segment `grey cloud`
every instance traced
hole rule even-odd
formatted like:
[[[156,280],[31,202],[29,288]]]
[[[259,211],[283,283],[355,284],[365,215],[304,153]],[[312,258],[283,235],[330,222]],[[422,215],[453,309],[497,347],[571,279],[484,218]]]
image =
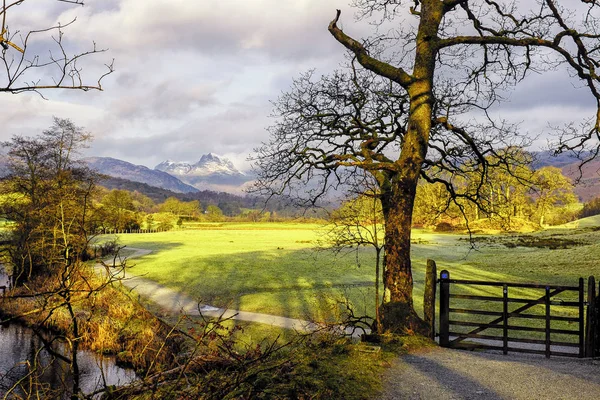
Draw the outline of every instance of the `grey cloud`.
[[[546,105],[549,106],[564,104],[570,107],[585,107],[594,106],[595,101],[588,88],[582,86],[581,81],[577,78],[571,77],[564,71],[551,71],[541,74],[534,74],[530,76],[524,81],[519,84],[512,92],[507,94],[508,100],[502,104],[502,109],[518,109],[538,107]]]
[[[194,161],[204,153],[213,152],[242,160],[268,136],[265,128],[274,122],[268,117],[271,109],[270,100],[275,100],[281,91],[288,91],[292,78],[313,67],[317,67],[317,74],[327,73],[344,59],[344,50],[326,31],[337,7],[343,10],[341,24],[346,32],[357,38],[364,38],[374,33],[372,26],[356,22],[346,0],[86,0],[86,7],[64,7],[53,4],[47,11],[31,0],[24,3],[32,5],[30,16],[22,12],[11,21],[27,26],[47,26],[57,20],[67,21],[76,16],[78,21],[66,31],[65,40],[75,50],[96,40],[99,47],[110,47],[109,53],[91,59],[85,70],[93,76],[102,70],[102,64],[116,57],[116,72],[104,82],[104,92],[47,92],[49,102],[43,102],[31,94],[21,95],[24,100],[4,102],[3,132],[35,134],[51,124],[51,115],[70,118],[97,136],[89,155],[109,156],[152,167],[167,158]],[[552,74],[533,76],[519,86],[499,111],[508,118],[527,121],[523,128],[542,131],[551,115],[553,122],[559,111],[579,119],[579,108],[587,103],[586,97],[570,89],[570,83]],[[45,43],[39,42],[38,52],[45,52]],[[564,101],[573,108],[561,107]]]
[[[346,0],[323,1],[315,0],[284,1],[274,0],[251,1],[245,0],[204,0],[200,2],[181,1],[167,2],[160,0],[122,0],[118,9],[101,7],[94,3],[79,13],[83,22],[78,28],[93,37],[101,38],[117,52],[127,54],[154,51],[196,51],[214,55],[253,52],[262,52],[274,59],[294,60],[328,57],[333,52],[338,52],[340,47],[327,31],[327,25],[335,14],[335,9],[341,7],[349,10]],[[351,24],[353,32],[359,36],[371,31],[362,24],[355,24],[352,17],[352,11],[345,13],[345,20]],[[75,10],[69,10],[62,16],[68,18],[75,14]]]
[[[213,83],[190,85],[184,82],[170,81],[163,81],[152,87],[144,88],[133,93],[125,93],[113,101],[110,105],[114,115],[123,118],[143,118],[152,117],[158,119],[176,118],[188,113],[197,108],[217,104],[216,95],[219,85]]]
[[[112,132],[106,132],[95,140],[92,151],[95,155],[107,156],[124,159],[128,161],[152,167],[165,159],[173,159],[189,161],[197,161],[201,155],[210,152],[221,154],[227,154],[238,161],[245,160],[259,142],[266,139],[266,132],[264,128],[268,122],[267,114],[268,104],[265,98],[249,98],[244,101],[227,106],[222,106],[222,111],[213,115],[193,118],[173,127],[155,132],[149,132],[142,136],[127,136],[128,128],[121,128],[120,133]],[[244,164],[238,167],[245,168]]]

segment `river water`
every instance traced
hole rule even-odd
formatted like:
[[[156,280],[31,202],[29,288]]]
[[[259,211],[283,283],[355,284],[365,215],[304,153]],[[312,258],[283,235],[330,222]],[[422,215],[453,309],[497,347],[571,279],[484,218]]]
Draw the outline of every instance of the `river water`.
[[[69,372],[69,365],[62,361],[57,360],[44,350],[43,342],[32,330],[16,323],[11,323],[5,326],[0,325],[0,393],[2,397],[9,391],[33,369],[37,371],[36,380],[25,379],[20,386],[22,386],[13,393],[22,395],[29,391],[31,383],[42,385],[62,392],[63,398],[69,398],[69,394],[65,388],[72,388],[72,378]],[[104,381],[108,385],[123,385],[131,382],[137,378],[132,369],[125,369],[116,365],[114,357],[98,355],[88,351],[79,351],[78,358],[81,380],[81,387],[84,393],[89,394],[104,386]],[[0,286],[7,285],[7,277],[0,266]],[[60,344],[52,350],[60,351],[64,344]]]

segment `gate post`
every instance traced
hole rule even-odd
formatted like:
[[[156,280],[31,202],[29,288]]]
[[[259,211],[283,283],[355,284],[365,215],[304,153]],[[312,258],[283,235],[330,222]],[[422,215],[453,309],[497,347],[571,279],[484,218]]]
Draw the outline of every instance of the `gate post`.
[[[581,276],[579,279],[579,357],[583,359],[585,350],[584,345],[584,337],[585,333],[584,322],[585,322],[584,317],[584,280]]]
[[[600,355],[600,320],[599,322],[600,316],[600,282],[598,285],[598,289],[596,292],[596,297],[593,302],[595,319],[594,328],[595,330],[592,332],[594,344],[593,355],[591,356],[596,357]]]
[[[427,261],[425,282],[424,301],[424,320],[428,327],[429,331],[428,335],[433,341],[435,338],[435,311],[436,289],[436,282],[437,272],[435,260],[428,259]]]
[[[550,338],[551,340],[550,331],[551,327],[550,312],[550,289],[547,285],[545,288],[545,331],[546,329],[545,336],[545,354],[546,358],[550,358],[551,352],[551,344]]]
[[[445,347],[449,347],[449,310],[450,284],[449,280],[450,278],[448,270],[443,270],[440,274],[440,346]]]
[[[595,341],[595,334],[597,323],[597,317],[595,303],[596,295],[595,291],[596,289],[595,280],[594,276],[589,276],[588,281],[588,287],[587,300],[588,306],[586,316],[585,350],[585,357],[594,357],[594,350],[596,346]]]
[[[503,353],[504,355],[508,354],[508,288],[507,284],[504,284],[503,287],[503,342]]]

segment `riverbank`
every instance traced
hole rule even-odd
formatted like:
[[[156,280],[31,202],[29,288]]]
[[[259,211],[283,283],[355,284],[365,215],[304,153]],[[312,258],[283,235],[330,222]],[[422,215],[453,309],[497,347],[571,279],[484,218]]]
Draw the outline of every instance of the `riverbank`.
[[[178,351],[178,339],[169,326],[157,319],[131,296],[129,291],[117,281],[110,281],[95,274],[92,266],[83,264],[77,267],[77,279],[73,276],[68,286],[70,293],[67,301],[64,295],[65,283],[56,276],[36,278],[25,286],[14,289],[3,298],[0,310],[0,316],[3,321],[15,320],[29,327],[48,332],[50,336],[70,340],[76,340],[78,347],[99,354],[111,354],[116,356],[118,364],[131,367],[138,371],[144,371],[159,363],[171,363],[174,354]],[[77,336],[73,337],[74,321],[77,325]]]

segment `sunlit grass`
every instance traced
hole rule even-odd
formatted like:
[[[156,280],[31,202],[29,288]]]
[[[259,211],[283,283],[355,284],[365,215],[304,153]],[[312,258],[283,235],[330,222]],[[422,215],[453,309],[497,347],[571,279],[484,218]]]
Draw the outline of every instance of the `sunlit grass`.
[[[321,238],[319,225],[291,224],[221,224],[213,229],[184,230],[165,233],[121,235],[120,242],[128,246],[150,249],[153,253],[133,261],[132,273],[141,274],[162,284],[185,292],[200,302],[222,307],[324,321],[336,316],[336,300],[346,296],[354,303],[357,314],[374,315],[374,251],[366,247],[339,257],[330,251],[317,251],[317,242]],[[562,249],[511,246],[506,244],[519,243],[519,235],[488,235],[472,244],[465,235],[443,234],[420,230],[413,231],[412,249],[415,309],[421,314],[426,259],[430,258],[437,262],[438,270],[447,269],[453,278],[513,282],[536,282],[550,284],[577,285],[578,278],[593,275],[600,276],[600,267],[597,263],[600,253],[600,233],[591,228],[579,229],[565,227],[524,236],[530,240],[562,240],[567,238],[580,244]],[[468,289],[474,294],[491,295],[492,288],[479,286]],[[526,290],[517,290],[516,295],[534,297],[540,295]]]
[[[252,229],[250,224],[222,224],[218,229],[187,230],[150,234],[132,234],[120,236],[120,242],[128,246],[153,250],[151,254],[131,261],[135,265],[130,271],[135,274],[143,275],[162,284],[184,292],[201,302],[223,307],[301,318],[329,320],[336,301],[340,296],[349,295],[361,312],[370,312],[373,307],[366,305],[374,303],[372,291],[374,280],[373,254],[367,249],[336,257],[331,251],[317,251],[317,243],[321,236],[316,225],[294,224],[258,224],[259,229]]]

